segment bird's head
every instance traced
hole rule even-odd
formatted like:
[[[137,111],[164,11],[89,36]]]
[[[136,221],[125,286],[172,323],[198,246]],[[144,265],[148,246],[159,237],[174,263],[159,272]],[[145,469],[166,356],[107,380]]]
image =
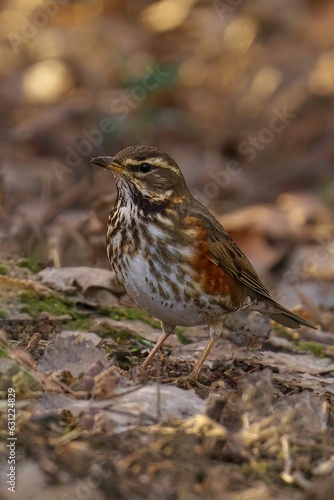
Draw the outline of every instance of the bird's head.
[[[92,159],[91,162],[113,172],[116,180],[118,190],[122,196],[129,195],[134,198],[139,197],[151,203],[159,203],[168,202],[181,203],[189,195],[189,191],[182,173],[176,162],[167,154],[153,147],[141,146],[132,146],[122,150],[113,157],[106,156],[102,156]]]

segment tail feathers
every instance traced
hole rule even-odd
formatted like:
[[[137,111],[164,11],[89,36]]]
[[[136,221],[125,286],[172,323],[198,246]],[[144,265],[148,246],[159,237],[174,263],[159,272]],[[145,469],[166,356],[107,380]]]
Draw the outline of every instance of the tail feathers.
[[[298,316],[279,304],[275,302],[270,303],[268,310],[262,310],[261,312],[269,317],[275,321],[289,328],[297,329],[301,326],[306,326],[314,329],[318,328],[311,323]]]

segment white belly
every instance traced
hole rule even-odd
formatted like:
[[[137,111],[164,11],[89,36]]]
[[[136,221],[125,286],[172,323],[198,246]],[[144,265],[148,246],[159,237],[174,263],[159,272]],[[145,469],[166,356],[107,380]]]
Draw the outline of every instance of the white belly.
[[[189,297],[191,287],[187,283],[190,277],[190,267],[189,274],[185,273],[186,278],[180,283],[174,277],[173,284],[170,283],[168,276],[176,277],[179,270],[180,264],[169,264],[169,271],[167,278],[165,271],[158,258],[153,261],[154,268],[156,272],[152,273],[152,266],[139,252],[135,257],[129,258],[126,254],[124,257],[125,264],[123,272],[114,265],[115,272],[122,283],[133,300],[151,315],[166,323],[174,326],[178,325],[183,326],[192,326],[206,323],[203,317],[202,310],[195,299]],[[178,291],[174,289],[176,284],[178,287]],[[158,280],[156,276],[160,276]]]

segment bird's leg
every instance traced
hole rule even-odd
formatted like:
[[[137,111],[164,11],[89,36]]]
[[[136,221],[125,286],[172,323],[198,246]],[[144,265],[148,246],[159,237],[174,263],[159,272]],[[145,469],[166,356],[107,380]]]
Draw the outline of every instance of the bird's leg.
[[[144,369],[146,369],[160,348],[165,342],[168,338],[173,332],[175,328],[176,327],[163,322],[161,322],[161,324],[163,332],[150,353],[141,366]]]
[[[186,382],[190,382],[200,386],[201,385],[197,381],[198,376],[208,356],[214,345],[222,333],[222,324],[221,320],[209,324],[209,332],[210,338],[202,354],[189,375],[182,377],[178,380],[183,383]]]
[[[207,358],[217,339],[213,337],[211,337],[198,361],[196,363],[193,369],[189,375],[188,377],[195,382],[196,382],[199,374],[203,365]]]

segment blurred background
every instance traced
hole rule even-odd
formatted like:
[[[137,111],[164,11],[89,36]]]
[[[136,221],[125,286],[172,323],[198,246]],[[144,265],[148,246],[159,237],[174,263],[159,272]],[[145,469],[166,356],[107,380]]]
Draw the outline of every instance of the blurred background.
[[[115,186],[111,175],[88,163],[93,156],[114,154],[126,146],[137,144],[153,145],[167,151],[180,164],[195,196],[214,212],[247,254],[268,286],[273,286],[277,276],[285,276],[285,285],[314,278],[326,282],[333,277],[334,140],[334,3],[328,0],[169,0],[124,2],[101,0],[8,0],[2,2],[0,14],[0,111],[1,115],[0,238],[2,253],[27,257],[36,264],[59,266],[90,265],[110,268],[105,255],[105,228],[108,212],[115,199]]]

